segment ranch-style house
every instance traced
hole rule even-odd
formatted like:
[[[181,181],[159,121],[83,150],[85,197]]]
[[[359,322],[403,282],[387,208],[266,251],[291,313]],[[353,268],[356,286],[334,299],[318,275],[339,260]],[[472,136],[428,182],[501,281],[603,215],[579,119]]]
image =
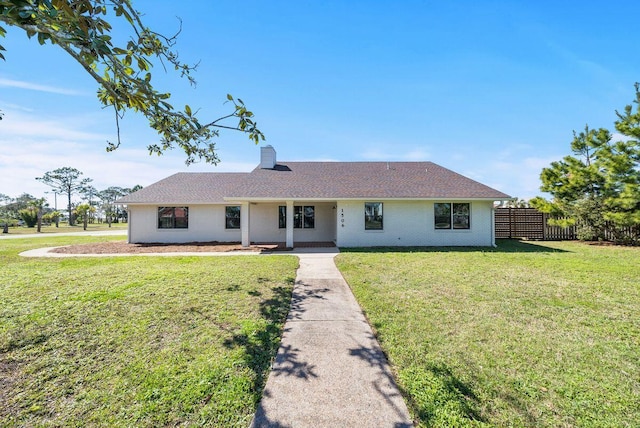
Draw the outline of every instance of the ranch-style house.
[[[245,246],[255,243],[283,243],[288,247],[311,242],[330,242],[340,247],[401,246],[495,246],[494,202],[512,199],[508,195],[431,162],[277,162],[274,147],[266,146],[261,148],[260,164],[250,173],[177,173],[118,200],[128,211],[128,241],[134,243],[240,242]]]

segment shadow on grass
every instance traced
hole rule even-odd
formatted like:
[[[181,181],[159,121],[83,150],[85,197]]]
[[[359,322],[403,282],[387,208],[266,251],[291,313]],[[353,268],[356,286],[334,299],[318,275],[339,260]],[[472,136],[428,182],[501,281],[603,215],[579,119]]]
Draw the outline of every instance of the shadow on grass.
[[[270,391],[264,389],[268,375],[272,371],[274,376],[290,376],[307,380],[317,377],[314,366],[300,359],[299,350],[289,346],[280,346],[281,336],[287,331],[281,328],[286,319],[298,319],[306,310],[305,301],[309,299],[326,299],[321,294],[330,290],[325,288],[306,289],[298,286],[306,284],[300,284],[293,290],[283,287],[277,287],[273,289],[273,296],[260,302],[260,312],[263,319],[267,322],[265,326],[253,332],[236,334],[224,341],[224,345],[228,348],[244,347],[245,363],[255,374],[252,390],[258,404],[262,394],[269,397]],[[259,404],[254,421],[254,426],[283,426],[269,420]],[[253,296],[261,296],[254,290],[247,292]]]
[[[472,388],[457,378],[449,368],[444,365],[429,364],[408,371],[407,389],[397,385],[395,380],[389,368],[385,354],[376,344],[376,339],[373,335],[368,338],[370,341],[368,345],[361,345],[349,350],[350,355],[360,359],[376,369],[377,377],[373,382],[375,389],[400,416],[401,414],[394,401],[399,398],[396,393],[392,392],[396,387],[401,391],[409,407],[417,415],[419,420],[429,426],[453,423],[454,425],[462,420],[487,423],[478,410],[480,403]],[[396,427],[404,427],[409,425],[397,422]]]
[[[255,374],[252,392],[257,402],[260,398],[269,372],[272,359],[279,347],[283,324],[289,311],[291,300],[291,289],[283,287],[274,287],[272,297],[264,300],[260,303],[260,312],[266,323],[263,328],[253,331],[249,334],[245,333],[236,334],[224,341],[224,346],[228,348],[245,347],[245,361],[247,365]],[[249,292],[252,296],[256,293]]]
[[[431,363],[407,370],[403,375],[409,391],[406,395],[409,407],[413,409],[419,420],[428,426],[446,424],[467,425],[462,421],[488,423],[487,419],[482,416],[479,410],[480,403],[478,398],[470,386],[461,381],[446,365]]]
[[[38,332],[34,333],[22,331],[16,331],[14,335],[10,334],[10,338],[6,346],[0,348],[1,353],[7,352],[8,353],[17,350],[34,347],[47,342],[52,335],[51,333]]]
[[[462,246],[458,247],[416,247],[361,247],[347,248],[341,247],[339,252],[346,253],[385,253],[389,252],[400,253],[412,253],[471,252],[500,253],[564,253],[569,252],[566,250],[553,248],[530,241],[525,241],[510,239],[500,239],[496,241],[497,247],[466,247]]]

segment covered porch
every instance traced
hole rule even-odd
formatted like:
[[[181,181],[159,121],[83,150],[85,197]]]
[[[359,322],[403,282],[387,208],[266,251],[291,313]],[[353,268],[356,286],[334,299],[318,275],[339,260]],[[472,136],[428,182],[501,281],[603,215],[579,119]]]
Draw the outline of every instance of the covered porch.
[[[239,201],[240,213],[239,225],[242,246],[246,247],[254,243],[276,243],[286,248],[335,245],[337,237],[337,210],[335,201],[322,201],[296,200],[259,201],[251,200]]]

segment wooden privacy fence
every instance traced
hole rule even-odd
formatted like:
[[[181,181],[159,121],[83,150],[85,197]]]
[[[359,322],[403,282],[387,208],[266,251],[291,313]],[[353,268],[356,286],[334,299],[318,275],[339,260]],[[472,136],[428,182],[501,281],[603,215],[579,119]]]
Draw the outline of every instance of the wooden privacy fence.
[[[575,226],[565,228],[557,226],[552,226],[548,224],[549,215],[541,212],[533,208],[498,208],[495,212],[495,238],[523,238],[535,240],[570,240],[577,239]],[[605,227],[603,239],[608,241],[634,243],[640,243],[640,224],[629,227],[621,228],[615,228],[612,223],[605,222]]]
[[[523,238],[537,240],[571,240],[576,239],[575,227],[569,227],[565,228],[557,226],[548,225],[549,215],[541,212],[534,208],[498,208],[495,212],[495,234],[496,238]]]

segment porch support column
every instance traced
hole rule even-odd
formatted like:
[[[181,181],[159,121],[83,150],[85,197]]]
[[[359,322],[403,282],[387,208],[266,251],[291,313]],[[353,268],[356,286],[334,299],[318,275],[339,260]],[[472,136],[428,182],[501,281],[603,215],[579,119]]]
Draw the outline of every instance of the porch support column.
[[[293,234],[294,230],[294,201],[286,201],[286,248],[293,248],[294,246]]]
[[[250,230],[249,226],[250,222],[250,206],[249,202],[241,202],[241,211],[240,215],[241,225],[240,227],[241,231],[241,241],[242,247],[250,247]]]

